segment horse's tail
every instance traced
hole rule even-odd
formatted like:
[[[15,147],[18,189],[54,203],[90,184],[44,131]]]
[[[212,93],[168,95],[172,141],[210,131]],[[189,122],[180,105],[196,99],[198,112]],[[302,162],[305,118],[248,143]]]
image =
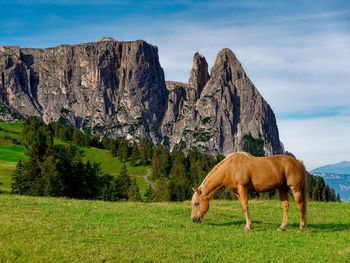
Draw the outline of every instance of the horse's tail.
[[[306,224],[307,207],[308,199],[308,194],[307,177],[307,172],[303,162],[304,161],[298,160],[301,163],[302,167],[303,178],[302,179],[302,186],[301,184],[302,190],[301,188],[302,200],[304,205],[305,223]]]

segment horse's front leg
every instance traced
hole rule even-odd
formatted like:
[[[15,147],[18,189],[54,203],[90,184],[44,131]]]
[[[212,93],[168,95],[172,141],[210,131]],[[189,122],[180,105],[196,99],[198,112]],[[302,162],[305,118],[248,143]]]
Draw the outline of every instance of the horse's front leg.
[[[239,186],[238,189],[238,193],[240,198],[239,199],[245,215],[246,220],[246,224],[244,228],[245,231],[249,231],[251,227],[251,221],[248,210],[248,190],[243,186]]]

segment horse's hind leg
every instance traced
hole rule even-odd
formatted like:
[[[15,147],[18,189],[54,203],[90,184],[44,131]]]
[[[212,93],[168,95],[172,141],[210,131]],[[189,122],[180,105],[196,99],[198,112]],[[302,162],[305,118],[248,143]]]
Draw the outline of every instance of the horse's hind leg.
[[[299,232],[303,230],[306,225],[306,204],[302,194],[301,189],[291,187],[291,189],[293,193],[300,215],[300,219]]]
[[[288,198],[288,190],[290,190],[286,187],[279,189],[279,196],[282,203],[283,211],[283,218],[281,226],[276,230],[280,231],[284,231],[287,224],[288,218],[289,201]]]
[[[239,186],[238,189],[239,200],[240,200],[242,208],[244,212],[246,220],[246,224],[244,228],[245,231],[249,231],[251,227],[251,221],[250,216],[248,210],[248,192],[246,188],[242,186]]]

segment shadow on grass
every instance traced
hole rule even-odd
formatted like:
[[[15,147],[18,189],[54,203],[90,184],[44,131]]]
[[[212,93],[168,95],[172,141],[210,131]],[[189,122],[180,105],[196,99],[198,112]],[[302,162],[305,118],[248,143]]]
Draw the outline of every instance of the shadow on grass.
[[[21,133],[17,131],[11,131],[5,128],[6,129],[1,130],[4,132],[12,134],[16,134],[17,135]]]
[[[246,221],[242,220],[238,220],[240,221],[231,221],[215,223],[216,222],[209,222],[206,224],[213,226],[230,226],[241,225],[245,225],[246,223]],[[254,221],[254,225],[255,224],[261,223],[261,221]]]
[[[340,224],[332,223],[326,223],[314,224],[310,223],[312,224],[307,224],[305,230],[321,232],[328,232],[345,231],[349,231],[350,229],[350,224],[346,223],[345,224],[339,223]],[[237,221],[217,222],[207,222],[208,225],[213,226],[221,227],[230,226],[244,226],[246,222],[243,220],[239,220]],[[270,224],[265,222],[259,221],[253,221],[252,224],[252,229],[259,230],[257,229],[261,228],[263,224],[265,230],[265,227],[271,227],[271,229],[277,228],[278,226],[274,224]],[[287,230],[294,229],[292,228],[298,229],[299,225],[298,223],[287,224]]]
[[[307,224],[306,229],[317,230],[328,231],[332,232],[337,231],[345,231],[350,230],[350,224],[348,223],[343,224],[341,223],[321,223],[317,224],[309,223],[311,224]],[[296,223],[292,223],[294,224],[290,224],[290,226],[297,227],[300,225]]]

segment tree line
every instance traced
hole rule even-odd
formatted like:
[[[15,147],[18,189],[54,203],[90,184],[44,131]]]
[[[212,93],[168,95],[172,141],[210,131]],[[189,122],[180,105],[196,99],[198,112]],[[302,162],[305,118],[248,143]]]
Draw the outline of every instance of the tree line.
[[[27,156],[29,157],[27,161],[19,160],[14,176],[13,192],[19,194],[65,196],[76,198],[101,199],[114,201],[122,199],[140,200],[140,194],[135,180],[130,177],[125,166],[117,178],[104,173],[98,163],[83,163],[82,159],[75,146],[92,147],[108,150],[113,157],[117,157],[122,163],[129,161],[132,166],[142,165],[144,166],[151,165],[151,180],[156,184],[156,189],[148,188],[145,198],[149,201],[181,201],[191,199],[193,192],[191,187],[197,187],[216,164],[225,158],[221,155],[213,156],[194,149],[190,150],[186,154],[178,151],[169,152],[163,145],[152,146],[150,142],[144,139],[131,143],[123,138],[105,138],[101,139],[97,136],[90,136],[86,133],[55,122],[46,125],[40,118],[30,116],[24,124],[23,138]],[[340,201],[340,197],[336,195],[333,189],[326,185],[322,177],[307,174],[309,200],[319,201]],[[242,140],[242,149],[256,156],[264,156],[263,146],[269,140],[260,140],[247,135]],[[249,198],[254,199],[278,199],[278,190],[267,193],[250,193]],[[236,199],[235,195],[225,187],[216,192],[213,198],[222,199]],[[70,144],[66,146],[53,146],[53,135]]]
[[[51,129],[56,127],[55,124],[47,125],[39,118],[35,117],[29,117],[23,125],[23,137],[22,142],[25,147],[25,153],[29,159],[25,160],[19,160],[13,175],[12,193],[24,195],[43,196],[52,196],[56,197],[63,196],[72,198],[87,199],[99,199],[113,201],[122,200],[132,200],[136,201],[141,200],[140,193],[136,181],[128,175],[125,165],[118,177],[114,177],[104,173],[99,164],[90,162],[84,163],[78,150],[72,144],[64,145],[54,145],[53,140],[53,136],[56,131]],[[68,139],[68,133],[61,133]],[[58,132],[63,131],[63,129],[58,128]],[[94,142],[90,138],[89,143]],[[80,132],[83,137],[86,136]]]

